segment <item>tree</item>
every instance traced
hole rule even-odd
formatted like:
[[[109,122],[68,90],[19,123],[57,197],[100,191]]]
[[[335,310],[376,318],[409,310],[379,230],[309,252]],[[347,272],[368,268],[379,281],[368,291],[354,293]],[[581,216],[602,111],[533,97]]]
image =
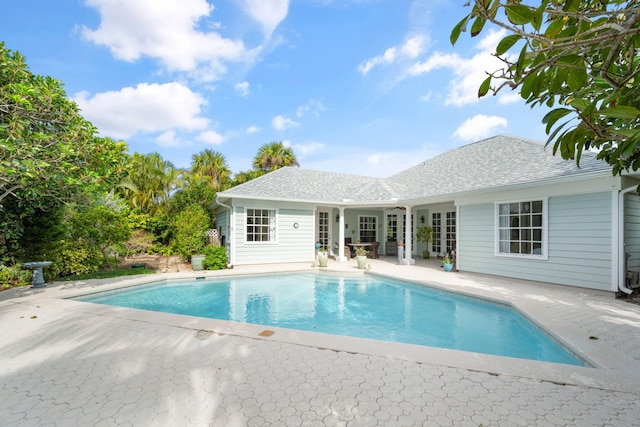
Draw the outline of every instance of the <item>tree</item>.
[[[257,170],[253,169],[255,170],[243,171],[235,174],[230,186],[232,187],[238,185],[239,185],[264,175],[266,172],[262,170]]]
[[[225,158],[220,152],[208,149],[203,151],[192,156],[191,174],[195,179],[202,178],[206,179],[210,186],[216,191],[221,191],[228,188],[231,172]]]
[[[128,240],[131,234],[131,230],[128,224],[126,216],[123,212],[118,212],[103,205],[98,205],[86,211],[76,211],[72,213],[69,219],[71,235],[74,240],[84,242],[90,247],[97,249],[103,256],[105,262],[109,269],[112,269],[108,254],[108,250],[115,245],[123,243]]]
[[[8,196],[29,202],[32,207],[47,204],[50,198],[65,201],[72,199],[76,194],[90,187],[108,188],[121,170],[126,144],[95,136],[97,129],[80,115],[77,105],[68,99],[61,83],[53,78],[34,75],[29,71],[24,58],[19,52],[12,52],[0,41],[0,206]]]
[[[520,90],[521,95],[530,106],[543,105],[554,108],[543,119],[549,139],[546,144],[553,144],[554,154],[559,151],[563,159],[575,159],[578,165],[583,150],[597,149],[599,158],[610,163],[614,175],[640,167],[640,65],[640,7],[637,0],[543,0],[537,5],[528,5],[519,0],[474,0],[471,12],[458,23],[451,32],[451,42],[455,44],[461,33],[471,24],[470,37],[478,36],[489,21],[510,33],[498,43],[495,54],[504,64],[503,70],[491,71],[479,89],[479,96],[498,92],[506,87]]]
[[[135,153],[130,157],[126,167],[127,176],[118,186],[120,194],[128,201],[130,205],[144,213],[154,214],[165,209],[167,203],[175,192],[184,186],[184,170],[175,167],[170,161],[165,161],[159,153],[155,152],[147,155]]]
[[[293,151],[290,147],[285,147],[282,142],[272,142],[263,145],[259,148],[258,152],[253,161],[253,165],[254,169],[261,170],[265,172],[270,172],[285,166],[300,166]]]

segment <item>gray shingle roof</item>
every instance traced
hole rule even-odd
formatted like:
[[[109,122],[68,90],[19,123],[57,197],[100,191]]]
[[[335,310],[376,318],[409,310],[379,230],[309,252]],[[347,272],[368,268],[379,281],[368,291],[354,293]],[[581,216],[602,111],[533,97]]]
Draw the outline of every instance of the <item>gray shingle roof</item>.
[[[286,167],[220,193],[221,198],[242,197],[275,200],[310,201],[323,203],[340,203],[347,199],[351,203],[386,202],[407,200],[491,189],[518,184],[535,183],[580,174],[598,172],[606,175],[611,170],[606,162],[596,159],[594,153],[583,153],[581,167],[577,168],[574,161],[565,161],[561,157],[552,155],[551,147],[545,149],[544,143],[505,135],[501,135],[448,151],[408,169],[385,179]]]
[[[580,169],[576,166],[575,161],[563,160],[560,155],[554,156],[551,146],[545,148],[544,143],[505,135],[501,135],[453,149],[390,177],[387,181],[391,186],[402,185],[405,189],[401,196],[405,199],[409,199],[490,189],[518,184],[534,183],[546,180],[551,180],[573,175],[596,172],[610,173],[610,167],[606,162],[596,159],[595,153],[587,152],[581,156]]]

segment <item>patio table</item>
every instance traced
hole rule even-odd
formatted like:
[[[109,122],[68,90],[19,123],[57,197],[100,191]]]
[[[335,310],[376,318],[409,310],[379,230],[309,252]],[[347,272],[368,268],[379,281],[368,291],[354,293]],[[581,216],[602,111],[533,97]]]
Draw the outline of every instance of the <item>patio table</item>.
[[[379,257],[377,249],[378,249],[379,244],[376,242],[369,242],[367,243],[348,243],[347,245],[351,247],[355,250],[355,248],[359,247],[363,247],[368,250],[370,258],[374,259],[378,259]]]

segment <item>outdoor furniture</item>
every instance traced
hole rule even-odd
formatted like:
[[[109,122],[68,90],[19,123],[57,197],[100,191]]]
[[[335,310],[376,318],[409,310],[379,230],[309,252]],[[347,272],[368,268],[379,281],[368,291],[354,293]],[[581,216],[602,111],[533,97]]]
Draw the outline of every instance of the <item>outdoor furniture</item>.
[[[370,242],[366,243],[349,243],[348,246],[351,247],[355,252],[355,248],[360,247],[364,247],[368,252],[367,256],[370,258],[375,259],[379,258],[378,251],[379,243],[377,242]]]

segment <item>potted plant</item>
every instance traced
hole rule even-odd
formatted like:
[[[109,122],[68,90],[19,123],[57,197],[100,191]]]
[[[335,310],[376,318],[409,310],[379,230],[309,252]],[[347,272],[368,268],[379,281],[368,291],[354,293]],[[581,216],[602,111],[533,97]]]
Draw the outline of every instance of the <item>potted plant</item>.
[[[449,254],[447,252],[441,260],[442,263],[445,271],[450,272],[451,272],[453,268],[453,264]]]
[[[423,259],[429,259],[430,257],[429,244],[432,239],[433,228],[430,226],[421,226],[417,228],[416,238],[418,242],[426,243],[425,251],[423,253]]]
[[[327,267],[328,257],[328,253],[325,247],[320,247],[318,250],[318,259],[319,267]]]
[[[358,269],[366,269],[367,251],[364,247],[360,246],[358,247],[357,247],[355,251],[357,264],[358,265]]]

